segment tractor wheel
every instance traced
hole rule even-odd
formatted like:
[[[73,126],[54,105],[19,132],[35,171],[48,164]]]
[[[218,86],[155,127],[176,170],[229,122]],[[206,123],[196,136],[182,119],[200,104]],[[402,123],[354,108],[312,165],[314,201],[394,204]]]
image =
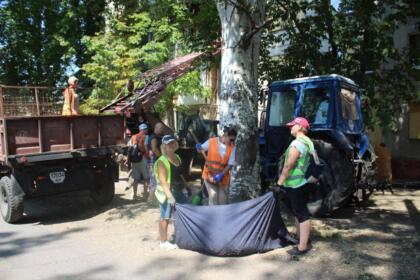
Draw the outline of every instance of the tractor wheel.
[[[12,181],[10,177],[5,176],[0,179],[0,210],[3,220],[8,223],[12,223],[16,222],[22,218],[23,214],[24,206],[23,200],[23,195],[19,194],[18,187],[20,190],[20,187],[16,181]]]
[[[106,205],[110,203],[113,199],[115,192],[115,185],[113,181],[101,181],[103,182],[98,182],[91,191],[90,194],[91,198],[99,205]]]
[[[309,198],[308,209],[312,215],[325,215],[347,203],[351,198],[354,191],[354,185],[353,166],[351,161],[347,158],[345,154],[332,144],[323,140],[314,139],[314,143],[319,157],[324,161],[325,165],[320,179],[320,183],[314,186]]]

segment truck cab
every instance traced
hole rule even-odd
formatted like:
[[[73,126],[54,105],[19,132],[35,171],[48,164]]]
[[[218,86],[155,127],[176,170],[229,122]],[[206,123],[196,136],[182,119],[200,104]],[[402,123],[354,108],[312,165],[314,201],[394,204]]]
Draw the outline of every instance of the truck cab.
[[[362,174],[359,169],[363,169],[366,165],[370,165],[374,154],[369,144],[368,136],[364,133],[361,106],[361,90],[355,82],[343,76],[333,74],[331,75],[307,77],[274,82],[270,85],[267,106],[267,112],[264,130],[265,144],[263,170],[263,177],[265,181],[273,182],[278,175],[279,159],[284,153],[292,138],[286,124],[295,117],[304,117],[310,122],[310,130],[308,136],[313,140],[318,153],[326,165],[319,184],[311,195],[311,204],[309,208],[314,213],[326,213],[338,208],[350,199],[352,194],[366,174]]]

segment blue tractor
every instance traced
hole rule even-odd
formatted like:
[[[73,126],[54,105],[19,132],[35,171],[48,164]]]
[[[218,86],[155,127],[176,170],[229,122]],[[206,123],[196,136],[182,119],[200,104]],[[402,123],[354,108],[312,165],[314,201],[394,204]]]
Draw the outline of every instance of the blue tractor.
[[[270,85],[268,99],[264,132],[265,143],[263,153],[263,182],[274,182],[278,175],[279,165],[279,159],[284,153],[292,138],[289,129],[284,125],[297,116],[305,117],[310,123],[309,137],[313,140],[319,156],[325,165],[320,180],[320,184],[314,187],[310,197],[308,208],[312,214],[327,214],[349,202],[354,195],[366,197],[370,194],[375,183],[375,153],[363,128],[361,105],[361,90],[355,82],[345,77],[333,74],[331,75],[308,77],[274,82]]]

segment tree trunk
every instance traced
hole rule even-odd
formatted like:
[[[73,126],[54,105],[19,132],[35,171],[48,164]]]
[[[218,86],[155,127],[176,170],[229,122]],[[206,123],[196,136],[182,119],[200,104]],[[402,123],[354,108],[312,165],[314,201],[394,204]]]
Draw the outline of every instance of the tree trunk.
[[[261,35],[259,30],[264,21],[265,9],[265,0],[216,0],[217,6],[222,28],[222,50],[220,88],[218,99],[218,107],[220,119],[220,127],[229,126],[235,127],[239,133],[235,143],[236,147],[236,164],[233,171],[233,176],[230,189],[230,201],[239,201],[257,196],[259,188],[259,163],[258,134],[258,63],[260,48],[260,39]]]

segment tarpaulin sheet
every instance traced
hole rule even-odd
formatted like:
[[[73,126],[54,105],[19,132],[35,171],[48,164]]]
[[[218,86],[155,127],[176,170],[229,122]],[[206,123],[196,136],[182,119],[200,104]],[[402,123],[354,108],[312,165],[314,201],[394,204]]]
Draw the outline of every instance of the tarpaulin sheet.
[[[185,204],[176,204],[174,215],[175,237],[176,244],[181,248],[219,256],[239,256],[260,253],[285,246],[286,243],[283,237],[288,232],[281,217],[279,204],[272,192],[270,192],[261,197],[243,202],[226,205],[208,206],[197,206]]]

